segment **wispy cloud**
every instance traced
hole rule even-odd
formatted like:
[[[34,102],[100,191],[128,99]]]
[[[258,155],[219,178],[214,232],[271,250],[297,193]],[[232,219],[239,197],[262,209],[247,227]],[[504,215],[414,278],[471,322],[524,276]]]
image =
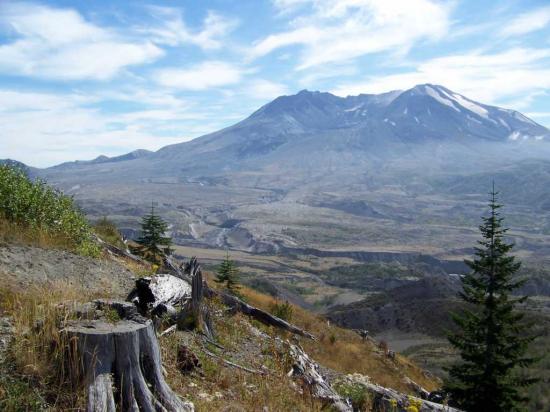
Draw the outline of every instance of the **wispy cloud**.
[[[168,144],[184,141],[208,131],[212,131],[215,125],[204,121],[208,114],[189,104],[177,104],[170,98],[161,99],[157,94],[155,99],[158,104],[147,104],[148,109],[139,109],[121,113],[104,112],[101,108],[101,102],[120,98],[110,93],[88,95],[65,93],[47,93],[23,92],[10,89],[0,89],[0,122],[3,126],[0,130],[0,142],[2,142],[2,156],[24,160],[34,166],[46,166],[72,159],[90,159],[101,154],[116,155],[135,149],[142,148],[154,150]]]
[[[207,61],[200,64],[184,69],[174,68],[166,68],[156,71],[153,75],[153,79],[160,84],[164,86],[184,90],[204,90],[217,87],[236,84],[240,82],[245,70],[235,65],[220,61]]]
[[[476,100],[526,111],[546,124],[550,124],[547,107],[550,97],[550,5],[533,6],[513,1],[505,8],[493,5],[472,15],[468,1],[442,0],[273,0],[269,2],[250,2],[236,11],[226,2],[216,2],[216,11],[198,1],[187,7],[161,7],[120,0],[103,8],[92,2],[69,2],[0,0],[0,157],[14,157],[34,165],[46,165],[78,158],[91,158],[100,154],[115,155],[139,148],[156,149],[166,144],[183,141],[230,125],[279,95],[294,93],[303,88],[332,91],[342,95],[405,89],[419,83],[439,83]]]
[[[213,50],[218,49],[224,45],[223,41],[226,35],[235,29],[238,25],[238,20],[234,18],[229,18],[213,11],[209,11],[203,21],[201,29],[194,31],[188,28],[183,19],[183,14],[180,9],[169,7],[149,6],[150,14],[159,22],[155,25],[140,27],[138,31],[150,37],[156,44],[165,44],[171,46],[176,46],[186,44],[192,44],[207,50]]]
[[[434,83],[444,85],[469,97],[488,103],[498,103],[504,100],[519,96],[525,97],[530,94],[550,88],[550,49],[538,49],[517,48],[502,52],[489,54],[478,51],[435,58],[416,64],[413,70],[388,75],[370,76],[364,80],[346,84],[342,84],[334,88],[333,92],[340,95],[357,94],[363,92],[382,92],[394,89],[406,89],[422,83]]]
[[[87,21],[77,12],[71,9],[60,9],[29,3],[1,2],[0,7],[0,27],[9,32],[14,40],[0,46],[0,71],[4,73],[36,77],[60,79],[93,79],[104,80],[112,77],[125,67],[151,62],[163,55],[163,51],[159,47],[148,41],[133,41],[125,39],[112,30],[100,27]]]
[[[550,6],[546,6],[523,13],[519,15],[509,22],[505,23],[500,31],[500,35],[506,37],[526,34],[540,30],[544,28],[550,24]]]
[[[297,69],[302,70],[328,63],[346,61],[363,55],[386,51],[407,50],[420,40],[440,38],[445,35],[450,24],[449,18],[450,6],[443,3],[427,0],[410,0],[390,1],[368,0],[327,0],[293,1],[275,1],[276,6],[289,13],[306,5],[310,8],[291,21],[292,28],[286,31],[269,35],[255,44],[250,53],[252,58],[261,57],[285,46],[300,45],[302,49]]]

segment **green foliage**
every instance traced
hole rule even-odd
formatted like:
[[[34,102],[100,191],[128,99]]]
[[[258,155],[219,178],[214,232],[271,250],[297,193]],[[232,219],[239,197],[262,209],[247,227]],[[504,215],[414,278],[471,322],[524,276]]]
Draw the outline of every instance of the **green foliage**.
[[[171,238],[164,235],[168,228],[167,224],[162,218],[155,214],[154,207],[152,204],[151,209],[151,213],[143,217],[141,225],[142,231],[142,235],[137,242],[140,246],[135,251],[149,261],[155,264],[162,264],[162,258],[171,253],[170,247],[172,243]]]
[[[228,252],[225,258],[218,268],[215,280],[217,283],[224,284],[228,291],[235,293],[239,289],[238,280],[239,276],[239,272],[234,261],[230,257]]]
[[[261,278],[252,278],[247,282],[247,286],[248,286],[255,290],[259,292],[273,297],[277,296],[279,292],[273,283],[265,279]]]
[[[109,307],[104,310],[104,315],[107,322],[114,324],[121,320],[120,316],[117,310]]]
[[[69,246],[80,253],[93,256],[99,256],[100,248],[93,242],[91,228],[82,212],[77,207],[72,198],[49,186],[43,181],[39,180],[33,181],[22,170],[12,166],[4,165],[0,167],[0,217],[23,227],[45,233],[65,239]]]
[[[39,390],[39,386],[31,379],[19,376],[19,375],[2,370],[0,373],[0,410],[8,412],[9,411],[41,411],[48,410],[47,404]]]
[[[291,304],[287,301],[286,301],[282,303],[276,302],[271,305],[270,310],[273,315],[290,322],[292,320],[293,312],[293,308]]]
[[[335,385],[335,389],[338,394],[345,398],[349,399],[352,405],[354,411],[363,411],[370,410],[371,403],[371,398],[369,393],[366,388],[362,385],[358,383],[340,383]]]
[[[394,262],[372,262],[343,266],[337,266],[333,267],[328,270],[319,272],[319,276],[327,283],[334,286],[362,291],[383,290],[386,284],[399,284],[399,280],[406,280],[410,278],[422,278],[429,274],[442,274],[441,270],[431,266],[423,262],[413,262],[401,263],[396,261]]]
[[[449,341],[460,352],[461,362],[449,369],[449,379],[445,386],[460,407],[470,412],[493,411],[516,411],[521,409],[521,404],[527,400],[520,391],[535,381],[520,370],[530,365],[535,361],[526,355],[529,345],[534,339],[529,330],[531,325],[523,320],[523,314],[517,311],[517,306],[525,301],[526,297],[513,297],[510,293],[522,285],[523,281],[515,276],[521,265],[509,253],[514,246],[505,242],[503,237],[508,229],[503,228],[499,210],[502,206],[497,203],[497,194],[493,189],[489,203],[490,213],[488,217],[484,217],[480,229],[482,237],[476,250],[476,260],[466,262],[472,271],[462,278],[463,290],[460,296],[469,305],[469,309],[452,316],[460,331],[449,336]]]

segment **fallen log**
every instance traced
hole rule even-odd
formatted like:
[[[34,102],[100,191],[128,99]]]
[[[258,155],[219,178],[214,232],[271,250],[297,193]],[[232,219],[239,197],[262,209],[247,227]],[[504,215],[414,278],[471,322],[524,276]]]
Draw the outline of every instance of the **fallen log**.
[[[374,396],[374,403],[376,410],[389,410],[404,411],[413,403],[419,405],[416,409],[420,412],[461,412],[460,410],[449,406],[401,393],[392,389],[375,384],[369,381],[368,377],[360,374],[345,375],[340,381],[344,383],[361,385]]]
[[[83,382],[87,388],[87,412],[116,411],[114,392],[121,411],[162,411],[185,412],[194,410],[193,404],[182,400],[168,386],[163,377],[160,351],[152,322],[140,316],[128,303],[120,302],[97,301],[93,303],[100,312],[107,307],[116,310],[120,317],[128,315],[112,324],[101,318],[88,320],[70,321],[62,331],[68,347],[68,372],[72,382]]]
[[[430,394],[430,392],[423,388],[423,387],[407,377],[406,378],[405,376],[404,381],[421,399],[427,400]]]
[[[273,326],[310,339],[315,340],[314,336],[308,332],[294,325],[263,310],[250,305],[246,303],[237,297],[221,291],[212,289],[205,282],[203,289],[204,295],[210,298],[215,297],[219,297],[223,303],[233,309],[252,317],[257,320],[269,326]]]
[[[310,358],[300,346],[289,343],[289,353],[294,362],[291,370],[289,376],[300,378],[308,388],[314,397],[330,404],[335,409],[341,412],[352,412],[353,408],[348,401],[337,393],[319,372],[319,365]]]

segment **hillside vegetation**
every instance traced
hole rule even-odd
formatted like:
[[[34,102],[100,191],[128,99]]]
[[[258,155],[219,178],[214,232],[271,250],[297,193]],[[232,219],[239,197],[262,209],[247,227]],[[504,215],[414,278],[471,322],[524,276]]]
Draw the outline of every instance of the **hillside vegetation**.
[[[64,248],[86,255],[98,255],[99,249],[92,240],[92,230],[84,215],[75,204],[72,198],[49,186],[43,181],[30,179],[23,170],[15,166],[0,165],[0,233],[4,241],[17,241],[27,243]]]
[[[33,182],[17,169],[3,167],[2,172],[2,247],[8,260],[0,267],[3,283],[0,289],[0,408],[5,411],[84,410],[86,395],[64,368],[70,353],[61,333],[68,319],[79,319],[74,308],[95,298],[120,298],[133,279],[151,274],[151,266],[106,253],[96,253],[97,258],[84,258],[73,253],[91,247],[100,249],[92,240],[92,229],[70,198],[49,188],[42,182]],[[283,342],[290,341],[300,344],[309,356],[321,365],[322,372],[342,395],[348,397],[363,410],[370,410],[374,402],[372,394],[362,387],[351,387],[343,380],[347,374],[359,373],[371,382],[413,395],[417,390],[410,380],[430,391],[439,388],[440,382],[400,355],[388,355],[387,345],[369,339],[362,339],[356,332],[335,326],[323,317],[241,285],[239,293],[248,303],[266,311],[274,311],[296,325],[315,335],[316,340],[293,336],[289,333],[260,323],[245,315],[231,310],[215,298],[207,300],[216,334],[216,343],[208,342],[197,330],[179,330],[159,338],[167,381],[177,394],[192,401],[198,411],[230,410],[245,411],[266,408],[271,411],[321,411],[323,404],[313,397],[304,384],[288,376],[292,361]],[[111,223],[104,219],[96,225],[96,230],[112,240],[121,237]],[[182,350],[198,362],[190,370],[181,359]],[[106,313],[107,319],[115,324],[119,319],[116,313]],[[207,273],[208,283],[213,289],[223,287],[209,280],[214,276]],[[39,266],[46,276],[36,276],[35,266]],[[89,273],[89,279],[83,283],[80,272]],[[158,333],[167,328],[161,321]],[[75,262],[88,268],[75,268]],[[112,262],[98,265],[94,262]],[[124,265],[124,271],[115,265]],[[28,255],[32,261],[24,261]]]

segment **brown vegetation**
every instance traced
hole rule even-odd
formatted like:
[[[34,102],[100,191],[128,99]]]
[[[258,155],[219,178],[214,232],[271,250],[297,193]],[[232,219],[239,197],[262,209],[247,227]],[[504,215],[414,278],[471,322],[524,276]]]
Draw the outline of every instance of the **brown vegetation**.
[[[197,410],[256,410],[265,406],[270,410],[316,411],[322,408],[321,403],[313,399],[306,388],[286,377],[291,365],[284,348],[262,334],[279,336],[284,339],[296,339],[289,334],[264,325],[241,314],[230,314],[218,299],[210,299],[208,303],[213,317],[217,346],[207,341],[198,333],[190,331],[178,331],[159,338],[167,381],[176,393],[194,402]],[[12,381],[0,378],[0,410],[42,410],[45,404],[53,410],[80,409],[84,400],[82,391],[69,385],[63,373],[64,353],[59,331],[61,323],[70,316],[70,302],[83,302],[99,296],[97,292],[82,290],[74,286],[58,283],[21,290],[7,289],[0,290],[1,311],[12,317],[16,335],[9,351],[10,376],[16,377],[17,389]],[[323,318],[293,305],[292,310],[292,322],[314,334],[318,340],[299,339],[306,352],[322,365],[344,374],[357,372],[369,376],[373,382],[411,393],[411,389],[402,378],[406,376],[428,389],[435,389],[439,383],[425,376],[419,368],[403,357],[389,358],[371,341],[364,341],[354,332],[331,325]],[[250,304],[266,310],[277,303],[273,298],[243,287],[240,292]],[[191,357],[196,356],[201,366],[190,371],[181,371],[181,354],[183,344]],[[108,297],[108,290],[101,293],[101,297]]]

